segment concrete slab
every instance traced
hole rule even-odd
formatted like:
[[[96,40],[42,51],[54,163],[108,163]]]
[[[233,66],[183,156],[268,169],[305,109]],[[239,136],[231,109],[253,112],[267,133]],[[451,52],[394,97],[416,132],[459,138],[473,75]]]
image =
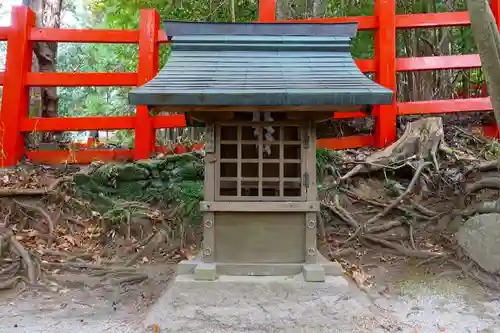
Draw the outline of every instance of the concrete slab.
[[[303,276],[300,274],[292,277],[278,276],[263,276],[257,277],[220,275],[217,281],[196,281],[192,275],[181,275],[176,278],[147,315],[145,323],[148,330],[153,324],[158,324],[163,332],[229,332],[233,333],[246,332],[383,332],[374,328],[380,327],[381,319],[369,311],[371,303],[367,296],[349,284],[344,277],[327,276],[325,282],[305,282]]]

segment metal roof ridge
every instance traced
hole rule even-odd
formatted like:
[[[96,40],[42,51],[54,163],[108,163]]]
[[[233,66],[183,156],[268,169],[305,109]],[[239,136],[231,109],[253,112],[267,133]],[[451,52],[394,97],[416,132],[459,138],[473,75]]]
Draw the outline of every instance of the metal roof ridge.
[[[164,29],[169,38],[176,36],[203,35],[222,35],[233,36],[240,35],[253,36],[257,35],[266,36],[308,36],[313,37],[324,36],[348,37],[352,38],[356,35],[358,23],[238,23],[226,22],[222,23],[206,22],[164,21]]]

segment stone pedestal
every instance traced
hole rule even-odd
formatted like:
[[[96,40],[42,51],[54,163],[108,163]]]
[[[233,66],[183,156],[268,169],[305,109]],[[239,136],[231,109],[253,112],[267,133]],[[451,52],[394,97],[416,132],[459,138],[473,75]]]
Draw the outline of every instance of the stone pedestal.
[[[377,318],[373,318],[369,311],[370,302],[365,295],[343,277],[326,277],[325,282],[313,283],[305,282],[303,276],[299,274],[291,277],[276,276],[256,277],[220,275],[216,281],[212,282],[195,280],[194,275],[180,275],[173,281],[148,314],[145,323],[148,329],[154,324],[159,325],[162,333],[169,332],[229,332],[233,333],[246,332],[363,332],[368,327],[377,323]]]
[[[193,276],[196,280],[205,281],[216,281],[221,275],[244,276],[293,276],[302,274],[304,280],[308,282],[323,282],[327,276],[343,276],[343,270],[339,263],[329,261],[317,252],[315,260],[316,264],[298,263],[243,263],[239,264],[219,262],[220,263],[206,263],[199,259],[181,261],[178,266],[177,274],[180,276]]]

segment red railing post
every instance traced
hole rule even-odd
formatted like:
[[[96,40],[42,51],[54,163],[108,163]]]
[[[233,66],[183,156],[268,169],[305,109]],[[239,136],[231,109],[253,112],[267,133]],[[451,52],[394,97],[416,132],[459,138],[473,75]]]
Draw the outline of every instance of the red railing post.
[[[22,118],[27,117],[29,113],[29,87],[26,85],[27,73],[31,71],[32,59],[32,44],[29,39],[29,35],[32,28],[35,27],[35,15],[33,11],[27,7],[23,6],[15,6],[12,11],[12,20],[7,42],[7,52],[4,81],[3,98],[0,115],[0,167],[13,167],[19,162],[22,156],[24,148],[24,137],[21,132],[20,127]]]
[[[497,26],[498,27],[500,28],[500,0],[490,0],[490,4],[492,11],[493,14],[496,20]]]
[[[375,59],[376,67],[375,80],[380,84],[389,89],[393,90],[395,94],[392,105],[379,105],[374,108],[375,124],[375,144],[377,148],[382,148],[395,141],[397,136],[396,128],[397,112],[397,103],[396,90],[397,86],[396,77],[396,0],[375,0],[375,15],[377,23],[377,28],[375,36]]]
[[[140,14],[139,41],[138,81],[139,86],[144,84],[154,78],[158,72],[159,56],[159,45],[158,41],[160,25],[160,18],[158,12],[153,9],[143,9]],[[136,110],[135,125],[135,132],[134,159],[138,160],[150,158],[155,144],[155,131],[153,127],[152,117],[149,114],[149,109],[145,106],[137,106]]]
[[[276,0],[261,0],[259,1],[258,16],[258,21],[262,23],[268,22],[272,22],[276,20]]]

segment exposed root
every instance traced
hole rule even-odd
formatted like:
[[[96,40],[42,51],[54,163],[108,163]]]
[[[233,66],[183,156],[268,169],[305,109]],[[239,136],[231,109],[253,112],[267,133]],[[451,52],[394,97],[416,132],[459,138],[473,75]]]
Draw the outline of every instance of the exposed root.
[[[135,275],[124,276],[126,277],[117,278],[112,281],[115,285],[125,284],[126,283],[131,284],[133,283],[134,284],[142,282],[147,279],[148,279],[148,275],[144,274],[133,274]]]
[[[465,192],[466,192],[466,196],[483,189],[495,189],[500,190],[500,178],[484,178],[466,187]]]
[[[338,194],[335,194],[333,203],[336,208],[345,218],[352,227],[357,228],[359,227],[359,224],[353,216],[345,209],[341,206]]]
[[[484,172],[496,170],[500,170],[500,161],[488,161],[482,162],[478,165],[472,165],[467,167],[465,171],[465,175],[475,171],[482,172]]]
[[[477,214],[496,213],[500,213],[500,200],[496,200],[498,201],[490,201],[479,203],[471,207],[465,209],[461,211],[458,215],[460,215],[463,217],[468,217]]]
[[[25,202],[17,201],[19,200],[14,200],[15,203],[20,206],[24,208],[32,211],[37,212],[43,216],[46,220],[49,228],[48,241],[48,246],[50,247],[54,236],[55,224],[55,223],[48,213],[41,207],[37,205],[32,205]]]
[[[438,117],[428,117],[407,124],[405,131],[399,139],[384,150],[378,151],[367,157],[364,163],[358,165],[340,178],[342,182],[358,174],[372,172],[386,168],[391,169],[397,169],[402,167],[415,160],[424,160],[428,159],[432,160],[435,168],[439,169],[437,158],[437,153],[440,147],[444,145],[444,134],[442,118]]]
[[[42,196],[53,193],[61,184],[67,182],[72,181],[72,177],[61,177],[52,183],[49,187],[45,188],[41,188],[33,189],[29,188],[25,189],[11,188],[0,188],[0,197],[32,196]]]
[[[409,194],[418,180],[423,168],[430,164],[429,162],[425,162],[422,160],[420,160],[416,170],[410,183],[404,192],[395,199],[381,212],[377,214],[364,223],[365,225],[369,225],[375,222],[379,219],[384,216],[389,212],[395,207],[400,204],[403,199]]]
[[[34,264],[29,253],[20,242],[15,239],[16,238],[12,236],[10,240],[10,243],[13,251],[15,251],[22,259],[27,268],[28,278],[30,285],[34,285],[36,284],[38,279],[37,276],[37,269]]]
[[[363,235],[363,238],[371,242],[377,243],[383,246],[396,251],[400,253],[400,255],[419,258],[440,257],[444,254],[425,251],[412,250],[405,247],[372,235]]]
[[[149,255],[159,246],[164,243],[168,240],[168,236],[164,230],[159,230],[155,235],[144,247],[144,248],[134,254],[125,264],[125,266],[131,266],[135,264],[141,259]]]
[[[364,201],[366,203],[372,206],[381,207],[385,208],[388,204],[374,200],[366,198],[361,195],[354,192],[348,189],[341,187],[340,186],[339,190],[345,193],[349,196],[356,200]],[[398,210],[406,214],[407,215],[413,216],[424,220],[434,219],[436,217],[431,217],[424,215],[419,214],[416,212],[400,204],[392,208]]]
[[[119,271],[136,272],[136,269],[132,268],[125,267],[119,266],[113,266],[101,265],[92,263],[76,262],[66,262],[60,263],[52,262],[43,263],[43,266],[47,267],[63,269],[73,268],[84,269],[96,270],[113,271]]]
[[[384,232],[394,228],[397,227],[401,226],[403,223],[400,221],[394,220],[396,221],[390,221],[386,223],[381,225],[377,225],[368,227],[368,225],[365,229],[365,232],[369,234]]]
[[[5,281],[0,281],[0,290],[5,290],[12,289],[16,288],[17,284],[21,281],[28,285],[29,283],[28,279],[26,279],[26,277],[19,275],[18,276],[12,277]]]
[[[20,271],[21,267],[21,265],[19,261],[15,261],[6,267],[0,270],[0,277],[5,278],[6,275],[9,278],[15,275]]]
[[[322,240],[325,240],[326,238],[326,231],[324,219],[322,217],[320,212],[317,213],[318,226],[319,230],[319,234]]]

